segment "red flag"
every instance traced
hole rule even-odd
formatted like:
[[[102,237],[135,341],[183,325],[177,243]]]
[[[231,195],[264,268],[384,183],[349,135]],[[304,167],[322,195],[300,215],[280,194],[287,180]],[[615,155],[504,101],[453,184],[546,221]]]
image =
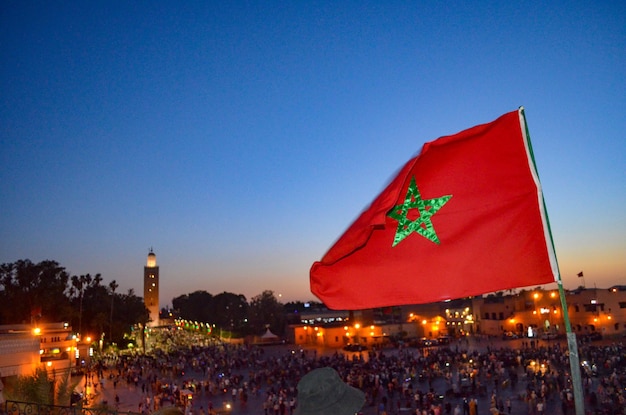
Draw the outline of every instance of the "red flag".
[[[394,305],[427,303],[476,295],[494,291],[554,282],[558,275],[555,256],[551,244],[540,185],[534,164],[523,113],[522,109],[501,116],[496,120],[425,144],[420,154],[408,162],[386,188],[344,233],[319,262],[314,263],[310,272],[311,291],[331,309],[362,309]]]

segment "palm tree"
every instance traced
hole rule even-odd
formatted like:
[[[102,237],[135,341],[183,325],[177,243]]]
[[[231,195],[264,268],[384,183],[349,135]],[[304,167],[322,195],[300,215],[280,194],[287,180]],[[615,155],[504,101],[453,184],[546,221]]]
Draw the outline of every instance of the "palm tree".
[[[82,328],[82,293],[83,289],[82,278],[75,275],[71,276],[71,282],[70,295],[76,295],[80,300],[79,323],[79,328],[78,332],[80,335]]]
[[[44,408],[38,406],[59,405],[64,406],[70,404],[70,397],[75,385],[71,381],[69,371],[65,376],[58,378],[51,376],[45,368],[38,368],[30,375],[19,375],[10,396],[11,399],[36,404],[32,407],[39,412]]]
[[[117,289],[119,285],[116,282],[116,280],[114,280],[110,282],[109,287],[111,290],[111,299],[110,316],[109,337],[110,341],[112,341],[112,331],[113,311],[115,293],[116,287]]]
[[[79,296],[79,332],[82,336],[82,321],[83,301],[84,291],[87,286],[92,283],[92,278],[90,274],[82,275],[80,277],[74,276],[71,277],[72,286],[76,291]],[[101,281],[100,274],[96,274],[96,278],[99,283],[100,279]]]

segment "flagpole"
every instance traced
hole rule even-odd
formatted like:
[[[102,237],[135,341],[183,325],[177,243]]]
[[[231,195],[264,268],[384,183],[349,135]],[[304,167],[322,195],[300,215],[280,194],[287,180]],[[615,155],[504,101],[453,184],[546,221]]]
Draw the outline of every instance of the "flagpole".
[[[561,303],[566,331],[567,340],[569,352],[569,356],[572,384],[576,411],[576,415],[584,415],[584,400],[582,386],[582,380],[580,370],[580,361],[578,353],[578,347],[575,334],[572,330],[564,291],[561,278],[559,273],[557,282]]]
[[[575,333],[572,332],[568,309],[557,259],[550,224],[543,194],[541,192],[540,199],[545,217],[546,224],[549,241],[546,242],[554,260],[555,276],[560,298],[566,332],[569,355],[570,368],[576,415],[584,415],[585,411],[584,402],[584,397],[582,387],[582,380],[580,370],[580,362],[578,352],[578,347]],[[532,166],[538,182],[538,175],[528,129],[525,117],[524,108],[520,106],[520,113],[523,120],[528,148],[532,161]]]

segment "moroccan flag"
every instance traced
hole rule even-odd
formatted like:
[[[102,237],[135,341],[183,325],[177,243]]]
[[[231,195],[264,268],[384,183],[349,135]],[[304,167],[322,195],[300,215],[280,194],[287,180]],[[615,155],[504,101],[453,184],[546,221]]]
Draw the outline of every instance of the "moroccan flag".
[[[504,115],[490,123],[477,126],[451,136],[445,136],[424,145],[420,154],[408,162],[384,190],[344,233],[318,263],[314,263],[310,271],[311,291],[331,309],[364,309],[406,304],[421,304],[465,297],[501,290],[555,282],[558,276],[557,265],[548,228],[541,188],[532,155],[523,109]]]

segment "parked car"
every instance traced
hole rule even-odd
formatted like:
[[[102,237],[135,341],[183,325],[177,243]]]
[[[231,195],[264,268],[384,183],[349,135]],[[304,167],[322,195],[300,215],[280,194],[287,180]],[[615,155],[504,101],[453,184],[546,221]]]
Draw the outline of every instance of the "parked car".
[[[518,334],[515,333],[510,331],[506,331],[508,332],[504,332],[502,337],[503,337],[504,340],[510,340],[519,338]]]
[[[452,342],[452,337],[450,336],[445,335],[443,336],[439,336],[437,340],[438,344],[445,345],[450,344],[451,340]]]
[[[429,347],[436,346],[439,344],[438,343],[437,339],[434,339],[423,337],[420,340],[419,338],[418,345],[420,347]]]
[[[343,350],[348,351],[356,352],[357,351],[362,351],[367,350],[367,346],[359,344],[352,344],[350,343],[345,346],[344,346]]]

